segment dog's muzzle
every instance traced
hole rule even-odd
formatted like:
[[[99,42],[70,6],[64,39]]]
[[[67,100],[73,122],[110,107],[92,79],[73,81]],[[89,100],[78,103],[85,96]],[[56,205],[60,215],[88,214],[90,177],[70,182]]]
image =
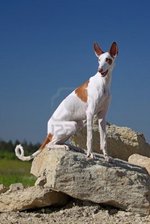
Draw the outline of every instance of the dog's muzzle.
[[[109,70],[103,71],[103,69],[101,69],[97,72],[99,72],[103,78],[104,77],[107,75],[108,71]]]

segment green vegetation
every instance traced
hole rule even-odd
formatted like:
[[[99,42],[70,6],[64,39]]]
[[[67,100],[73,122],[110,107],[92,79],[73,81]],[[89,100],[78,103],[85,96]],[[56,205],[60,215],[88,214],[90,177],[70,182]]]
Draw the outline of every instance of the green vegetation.
[[[8,142],[0,141],[0,184],[5,184],[3,185],[8,186],[13,183],[21,183],[25,186],[33,186],[36,178],[32,175],[30,174],[31,162],[24,162],[17,159],[15,155],[14,150],[15,146],[20,142],[16,141],[17,142],[13,143],[10,141]],[[39,146],[39,144],[34,145],[30,143],[30,144],[23,142],[23,145],[27,154],[31,154],[32,152],[37,150]]]
[[[28,143],[25,141],[21,143],[17,140],[13,143],[12,141],[8,141],[8,142],[1,140],[0,143],[0,159],[17,159],[15,155],[15,154],[14,150],[17,144],[22,144],[22,145],[24,148],[26,154],[30,154],[34,152],[39,148],[40,144],[38,143],[36,144]]]
[[[25,186],[30,186],[34,185],[35,180],[34,176],[31,175],[30,172],[31,163],[27,162],[25,162],[14,160],[2,159],[0,162],[0,183],[2,183],[6,186],[8,186],[13,183],[21,183]]]

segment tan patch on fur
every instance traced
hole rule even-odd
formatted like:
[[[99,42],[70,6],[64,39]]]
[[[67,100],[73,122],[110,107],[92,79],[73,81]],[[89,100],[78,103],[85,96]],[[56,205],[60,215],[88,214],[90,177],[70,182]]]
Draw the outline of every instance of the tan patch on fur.
[[[76,95],[82,100],[82,101],[87,102],[88,94],[87,93],[87,89],[89,81],[89,80],[84,83],[79,87],[75,90]]]
[[[50,142],[51,142],[51,141],[53,137],[53,135],[52,134],[48,134],[48,135],[40,147],[41,150],[44,149],[45,146]]]

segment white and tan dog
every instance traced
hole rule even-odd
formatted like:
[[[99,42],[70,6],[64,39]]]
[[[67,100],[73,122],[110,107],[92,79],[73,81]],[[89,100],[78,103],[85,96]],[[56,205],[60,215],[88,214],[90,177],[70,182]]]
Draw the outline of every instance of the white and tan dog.
[[[39,149],[34,153],[30,156],[24,156],[24,151],[22,145],[17,145],[15,149],[16,156],[23,161],[27,161],[32,159],[41,152],[41,151],[45,146],[49,148],[58,147],[58,144],[64,144],[70,137],[72,135],[76,133],[76,131],[84,126],[85,119],[87,123],[87,157],[93,158],[92,149],[92,131],[93,119],[94,115],[98,116],[99,127],[100,137],[100,148],[103,152],[105,159],[109,162],[109,157],[107,153],[106,132],[106,123],[105,118],[108,108],[110,100],[110,92],[111,74],[114,66],[114,62],[118,53],[118,47],[115,41],[111,46],[109,51],[104,53],[97,43],[94,43],[94,47],[95,53],[98,58],[99,67],[97,73],[93,76],[87,81],[77,88],[69,95],[63,100],[51,117],[48,122],[47,136],[45,140]]]

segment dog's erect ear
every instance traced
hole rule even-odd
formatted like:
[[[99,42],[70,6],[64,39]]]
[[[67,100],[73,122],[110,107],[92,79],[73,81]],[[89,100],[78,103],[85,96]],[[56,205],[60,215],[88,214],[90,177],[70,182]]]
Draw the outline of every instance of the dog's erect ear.
[[[97,57],[104,53],[100,47],[97,43],[94,43],[94,50]]]
[[[116,57],[118,54],[118,47],[116,42],[113,42],[109,51],[109,52],[112,57]]]

